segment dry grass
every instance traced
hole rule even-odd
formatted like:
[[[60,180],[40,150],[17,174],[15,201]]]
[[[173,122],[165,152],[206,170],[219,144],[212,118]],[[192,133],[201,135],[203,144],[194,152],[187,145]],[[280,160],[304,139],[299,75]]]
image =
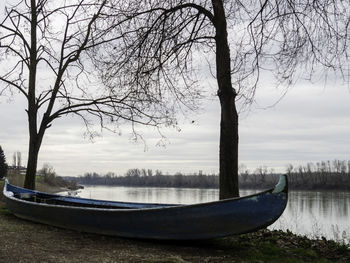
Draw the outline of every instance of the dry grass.
[[[65,188],[54,186],[49,185],[43,182],[42,178],[37,178],[36,183],[36,190],[44,192],[53,193],[62,191],[66,190]],[[11,184],[21,187],[23,187],[24,183],[24,175],[11,175],[7,177],[7,178]]]

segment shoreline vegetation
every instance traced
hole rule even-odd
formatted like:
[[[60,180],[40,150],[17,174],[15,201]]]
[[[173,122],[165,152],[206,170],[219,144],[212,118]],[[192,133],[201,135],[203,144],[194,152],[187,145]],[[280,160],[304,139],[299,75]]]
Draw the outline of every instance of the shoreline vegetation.
[[[4,203],[1,190],[0,197],[0,227],[2,244],[0,248],[0,262],[114,262],[132,262],[155,263],[165,262],[172,263],[197,262],[211,262],[262,263],[267,262],[271,263],[318,262],[326,263],[335,262],[341,263],[350,262],[350,250],[349,246],[324,239],[312,240],[302,236],[298,236],[290,232],[263,230],[253,233],[224,238],[202,241],[180,242],[163,242],[126,239],[78,232],[30,222],[16,217],[8,212]],[[52,187],[42,182],[42,178],[38,178],[38,186],[55,191]],[[0,181],[0,188],[3,189],[3,181]]]
[[[51,174],[36,176],[36,190],[43,192],[54,193],[60,192],[68,190],[76,190],[79,188],[76,183],[65,179],[63,177],[57,176],[53,173]],[[24,175],[16,174],[11,174],[6,177],[9,181],[12,184],[21,187],[23,187],[25,178]],[[2,193],[2,186],[1,188],[1,195]]]
[[[94,172],[90,173],[86,173],[82,176],[76,177],[63,177],[67,180],[84,185],[100,185],[121,186],[144,187],[170,187],[193,188],[219,188],[219,176],[214,174],[204,174],[200,172],[198,174],[186,175],[179,173],[173,175],[163,174],[160,170],[142,169],[135,168],[127,171],[125,175],[121,176],[111,172],[103,175]],[[304,166],[294,167],[288,164],[286,173],[289,181],[289,189],[294,190],[330,190],[349,191],[350,187],[350,161],[343,161],[336,160],[315,163],[309,163]],[[239,185],[240,189],[260,189],[271,188],[278,181],[279,175],[266,167],[260,167],[252,173],[243,166],[241,166],[239,177]]]

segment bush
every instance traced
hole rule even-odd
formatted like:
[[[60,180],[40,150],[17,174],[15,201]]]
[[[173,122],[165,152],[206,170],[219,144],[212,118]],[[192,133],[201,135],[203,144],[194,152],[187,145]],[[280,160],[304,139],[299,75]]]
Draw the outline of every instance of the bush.
[[[63,187],[71,189],[77,189],[77,186],[75,182],[69,182],[63,179],[62,177],[58,176],[57,175],[54,169],[51,165],[47,164],[44,164],[43,168],[39,170],[37,174],[42,178],[42,182],[50,186],[59,187]]]

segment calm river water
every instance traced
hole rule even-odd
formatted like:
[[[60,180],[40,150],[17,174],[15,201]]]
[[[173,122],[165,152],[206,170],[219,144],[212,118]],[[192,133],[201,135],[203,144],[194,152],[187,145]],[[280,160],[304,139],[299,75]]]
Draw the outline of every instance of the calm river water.
[[[308,191],[291,191],[289,194],[289,199],[287,207],[281,218],[268,228],[275,229],[289,230],[295,233],[305,235],[312,238],[319,238],[323,236],[340,242],[350,243],[350,192],[336,192],[328,191],[324,192]],[[214,189],[173,188],[126,187],[90,186],[86,186],[85,189],[80,190],[78,196],[88,198],[110,200],[140,202],[186,204],[199,203],[218,200],[218,190]],[[249,195],[258,191],[242,190],[241,196]]]

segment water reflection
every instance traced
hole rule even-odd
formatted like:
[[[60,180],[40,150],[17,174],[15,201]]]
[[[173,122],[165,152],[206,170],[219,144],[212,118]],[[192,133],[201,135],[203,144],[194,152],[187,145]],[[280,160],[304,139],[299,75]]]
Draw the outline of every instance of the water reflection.
[[[273,228],[286,230],[289,229],[296,233],[306,235],[313,238],[319,238],[323,236],[332,239],[339,241],[343,241],[346,243],[350,243],[350,216],[349,212],[350,204],[350,192],[333,192],[329,191],[325,192],[293,191],[289,193],[289,199],[287,207],[283,215],[272,227]]]
[[[117,187],[95,186],[88,186],[79,193],[80,197],[88,198],[123,201],[134,202],[159,203],[186,204],[199,203],[213,201],[218,199],[218,191],[214,189],[204,189],[182,188],[167,188],[129,187]]]
[[[289,193],[289,199],[287,207],[284,213],[279,220],[270,227],[272,229],[290,230],[295,233],[308,236],[314,238],[319,238],[323,236],[329,239],[350,243],[350,216],[349,212],[350,206],[350,192],[331,192],[293,191]],[[187,204],[200,203],[218,200],[219,190],[211,189],[168,188],[124,187],[89,186],[82,190],[79,195],[82,197],[98,199],[113,200],[136,202],[159,203]],[[256,193],[258,190],[245,190],[240,193],[243,196]]]

